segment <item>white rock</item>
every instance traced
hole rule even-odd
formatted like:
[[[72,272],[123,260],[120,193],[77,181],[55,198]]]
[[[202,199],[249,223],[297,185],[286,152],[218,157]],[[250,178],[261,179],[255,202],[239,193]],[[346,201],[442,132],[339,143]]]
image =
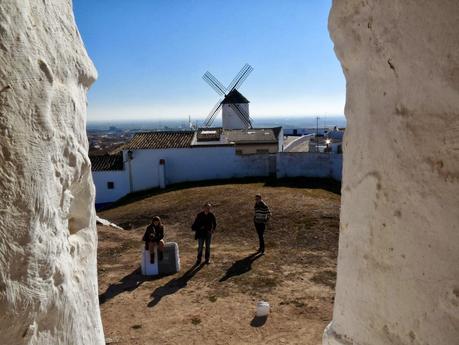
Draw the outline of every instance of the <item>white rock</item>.
[[[347,80],[346,112],[348,127],[346,131],[337,286],[333,319],[324,336],[324,344],[353,344],[386,345],[425,344],[446,345],[457,344],[459,337],[459,88],[459,9],[458,0],[426,1],[334,0],[329,23],[330,31]]]
[[[0,5],[0,316],[0,345],[36,345],[67,344],[92,345],[104,344],[98,301],[96,262],[97,237],[95,228],[94,193],[87,151],[88,146],[85,129],[86,115],[86,91],[96,78],[96,71],[86,53],[75,24],[70,0],[1,0]]]

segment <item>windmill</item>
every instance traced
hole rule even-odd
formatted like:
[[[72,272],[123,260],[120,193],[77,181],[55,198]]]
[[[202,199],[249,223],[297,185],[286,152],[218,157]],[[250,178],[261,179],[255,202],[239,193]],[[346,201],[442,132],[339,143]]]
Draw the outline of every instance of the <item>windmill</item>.
[[[222,109],[222,124],[224,129],[235,129],[252,128],[252,121],[249,115],[249,101],[237,90],[247,78],[249,74],[253,71],[253,67],[246,63],[226,88],[216,77],[215,77],[208,71],[203,75],[203,79],[209,84],[214,91],[222,97],[218,101],[212,109],[204,122],[204,126],[207,127],[211,126],[217,115],[220,109]]]

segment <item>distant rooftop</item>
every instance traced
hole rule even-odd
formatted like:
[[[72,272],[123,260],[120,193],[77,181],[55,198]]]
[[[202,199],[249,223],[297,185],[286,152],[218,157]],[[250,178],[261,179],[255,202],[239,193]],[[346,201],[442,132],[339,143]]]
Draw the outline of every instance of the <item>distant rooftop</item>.
[[[122,150],[157,149],[188,148],[206,146],[222,146],[252,144],[274,144],[278,142],[278,138],[282,128],[281,127],[225,130],[220,127],[212,128],[200,128],[195,131],[157,131],[136,133],[132,139],[123,146]]]
[[[158,149],[177,148],[181,148],[190,147],[194,136],[194,131],[158,131],[154,132],[144,132],[136,133],[130,141],[124,145],[123,149]]]
[[[277,138],[274,132],[273,128],[266,129],[262,128],[254,128],[252,129],[230,130],[225,130],[224,133],[227,139],[230,143],[242,144],[247,143],[247,144],[252,143],[277,143]]]
[[[89,156],[91,163],[92,167],[92,171],[104,171],[123,170],[123,158],[122,151],[118,153],[113,155],[104,154],[106,155],[91,155]]]

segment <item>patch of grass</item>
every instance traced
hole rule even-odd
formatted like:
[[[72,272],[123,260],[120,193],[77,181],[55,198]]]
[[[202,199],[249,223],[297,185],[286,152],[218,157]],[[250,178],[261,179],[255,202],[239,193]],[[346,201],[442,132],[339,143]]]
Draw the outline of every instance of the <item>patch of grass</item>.
[[[212,295],[208,297],[209,301],[213,303],[217,301],[217,296],[213,295]]]
[[[192,324],[194,325],[198,325],[202,322],[200,318],[198,317],[193,317],[191,320]]]
[[[310,280],[316,283],[324,285],[334,289],[336,282],[336,271],[326,270],[316,273]]]

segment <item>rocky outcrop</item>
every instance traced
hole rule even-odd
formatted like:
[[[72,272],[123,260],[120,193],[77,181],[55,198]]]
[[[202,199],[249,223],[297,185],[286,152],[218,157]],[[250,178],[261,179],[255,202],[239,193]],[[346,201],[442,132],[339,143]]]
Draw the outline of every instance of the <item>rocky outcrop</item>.
[[[329,29],[347,81],[346,113],[348,126],[346,131],[342,195],[342,203],[337,285],[333,320],[324,335],[324,344],[395,345],[416,344],[449,345],[458,343],[459,335],[459,78],[459,8],[457,0],[423,1],[334,0],[329,22]]]
[[[86,53],[75,24],[70,0],[1,0],[0,8],[0,345],[41,344],[76,344],[83,345],[104,344],[98,301],[96,261],[97,236],[95,228],[94,193],[87,150],[88,146],[85,129],[86,111],[86,91],[96,78],[96,72]]]

